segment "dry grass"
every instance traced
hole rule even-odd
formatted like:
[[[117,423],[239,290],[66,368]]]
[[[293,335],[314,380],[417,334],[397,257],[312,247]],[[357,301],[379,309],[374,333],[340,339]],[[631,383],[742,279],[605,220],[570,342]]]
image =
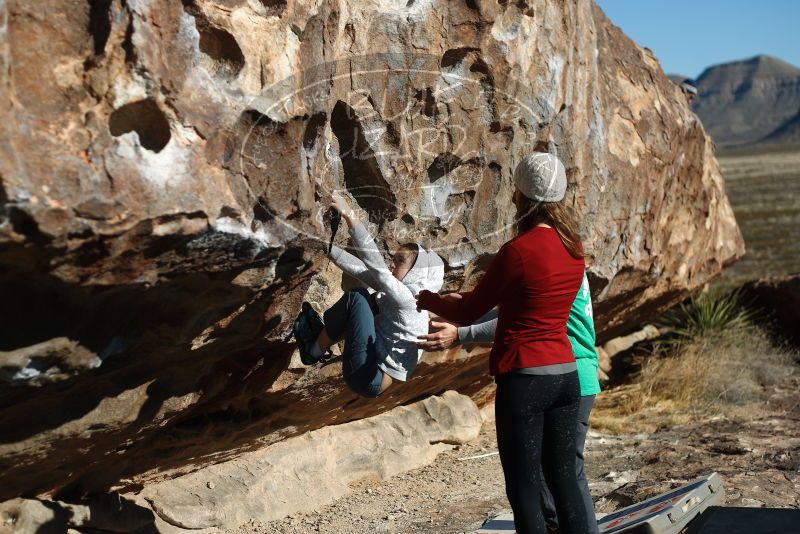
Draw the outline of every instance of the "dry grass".
[[[663,347],[650,356],[632,383],[601,394],[592,415],[592,427],[610,432],[652,431],[656,429],[718,416],[736,417],[755,412],[765,395],[765,388],[783,381],[797,371],[793,353],[787,349],[775,346],[765,332],[754,326],[737,324],[735,328],[717,328]]]
[[[767,334],[754,326],[742,329],[721,331],[718,335],[697,338],[679,346],[675,352],[659,355],[649,360],[641,372],[640,380],[645,397],[673,401],[678,405],[706,412],[721,409],[727,406],[740,406],[761,400],[764,388],[782,381],[795,370],[792,353],[773,344]]]

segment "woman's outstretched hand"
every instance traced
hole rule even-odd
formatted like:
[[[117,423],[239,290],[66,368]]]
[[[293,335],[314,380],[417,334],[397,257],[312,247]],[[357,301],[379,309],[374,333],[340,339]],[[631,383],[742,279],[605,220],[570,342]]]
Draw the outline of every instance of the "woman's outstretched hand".
[[[459,293],[449,293],[444,295],[433,293],[427,290],[421,290],[416,296],[417,307],[417,311],[428,310],[428,308],[423,304],[423,300],[429,299],[433,296],[439,298],[448,302],[454,302],[458,301],[462,299],[462,295]]]
[[[461,300],[463,296],[459,293],[455,292],[453,293],[449,293],[444,295],[440,295],[440,299],[441,298],[447,302],[456,302]]]
[[[424,335],[417,336],[420,341],[417,342],[417,346],[422,349],[428,351],[436,351],[445,350],[459,345],[457,325],[442,319],[431,319],[429,323],[429,333]]]
[[[427,290],[422,290],[416,295],[417,311],[422,311],[427,309],[422,304],[424,299],[429,298],[427,295],[434,295],[433,293]]]

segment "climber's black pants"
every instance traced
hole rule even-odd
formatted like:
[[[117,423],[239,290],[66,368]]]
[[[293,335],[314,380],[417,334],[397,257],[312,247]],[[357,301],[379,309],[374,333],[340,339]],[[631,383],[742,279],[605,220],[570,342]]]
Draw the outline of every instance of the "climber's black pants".
[[[369,292],[363,288],[355,288],[344,293],[342,297],[324,313],[325,328],[331,340],[338,341],[343,337],[345,342],[342,355],[344,380],[351,390],[362,396],[374,398],[380,395],[384,372],[378,367],[378,359],[375,346],[376,334],[374,322],[377,308]]]
[[[564,374],[552,375],[535,375],[508,373],[498,376],[495,408],[498,446],[505,479],[506,493],[514,513],[517,534],[547,534],[542,511],[540,469],[544,474],[553,496],[562,534],[585,534],[587,530],[587,515],[576,474],[576,445],[578,412],[580,401],[580,388],[576,371]]]

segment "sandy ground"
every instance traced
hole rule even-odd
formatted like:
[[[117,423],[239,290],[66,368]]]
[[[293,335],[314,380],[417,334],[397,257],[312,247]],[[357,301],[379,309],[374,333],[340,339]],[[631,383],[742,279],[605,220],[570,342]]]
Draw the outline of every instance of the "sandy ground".
[[[587,448],[587,470],[598,513],[606,513],[668,490],[713,471],[723,476],[727,504],[745,506],[800,507],[800,379],[794,378],[782,386],[769,389],[769,401],[736,420],[718,416],[703,421],[646,434],[613,435],[590,432]],[[440,455],[433,464],[380,483],[366,481],[353,488],[353,493],[314,513],[292,516],[280,521],[247,524],[231,532],[237,534],[253,533],[294,534],[315,532],[332,533],[457,533],[474,531],[486,519],[508,509],[498,455],[472,459],[464,458],[497,451],[493,425],[489,422],[475,441]]]

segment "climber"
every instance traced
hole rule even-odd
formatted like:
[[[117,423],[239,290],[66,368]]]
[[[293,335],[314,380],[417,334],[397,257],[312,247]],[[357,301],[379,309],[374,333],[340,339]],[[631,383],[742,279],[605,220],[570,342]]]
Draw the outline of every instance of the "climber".
[[[371,293],[362,287],[348,291],[320,317],[307,301],[303,303],[301,312],[294,323],[293,331],[304,364],[311,365],[325,358],[331,345],[344,338],[344,347],[342,355],[344,380],[355,393],[367,397],[377,397],[391,385],[392,379],[406,381],[415,369],[423,352],[416,346],[416,337],[428,331],[428,313],[416,309],[415,295],[422,289],[438,291],[443,284],[444,264],[436,253],[414,243],[402,245],[394,254],[388,267],[372,238],[342,195],[334,194],[331,206],[346,222],[359,259],[334,245],[330,247],[329,257],[342,270],[358,279],[376,292]]]
[[[582,246],[572,218],[563,201],[567,185],[565,168],[555,155],[536,152],[525,157],[514,171],[514,202],[517,209],[517,236],[502,246],[474,290],[456,297],[421,291],[417,298],[418,307],[459,324],[470,324],[494,307],[498,306],[498,324],[490,359],[490,370],[497,384],[495,408],[498,446],[506,484],[506,493],[513,510],[516,531],[521,534],[546,532],[540,499],[542,470],[552,490],[561,531],[575,534],[587,532],[588,519],[576,473],[577,432],[580,392],[576,363],[566,332],[566,325],[571,307],[581,285],[585,266]]]
[[[691,104],[698,95],[698,91],[695,81],[689,78],[686,78],[681,82],[680,86],[683,93],[688,103]]]
[[[588,280],[584,273],[582,284],[572,305],[567,323],[566,330],[576,362],[581,394],[578,416],[576,448],[576,471],[584,503],[587,510],[588,532],[595,534],[599,532],[593,503],[584,468],[584,448],[589,426],[589,418],[596,394],[600,393],[600,385],[598,379],[598,357],[595,347],[595,334],[591,299]],[[443,320],[431,319],[430,324],[430,333],[420,336],[418,346],[424,350],[437,351],[455,347],[461,344],[482,343],[491,343],[495,336],[497,321],[497,307],[479,319],[476,323],[466,326],[459,326]],[[541,479],[541,498],[545,522],[551,530],[557,530],[558,521],[552,495],[544,478]]]

